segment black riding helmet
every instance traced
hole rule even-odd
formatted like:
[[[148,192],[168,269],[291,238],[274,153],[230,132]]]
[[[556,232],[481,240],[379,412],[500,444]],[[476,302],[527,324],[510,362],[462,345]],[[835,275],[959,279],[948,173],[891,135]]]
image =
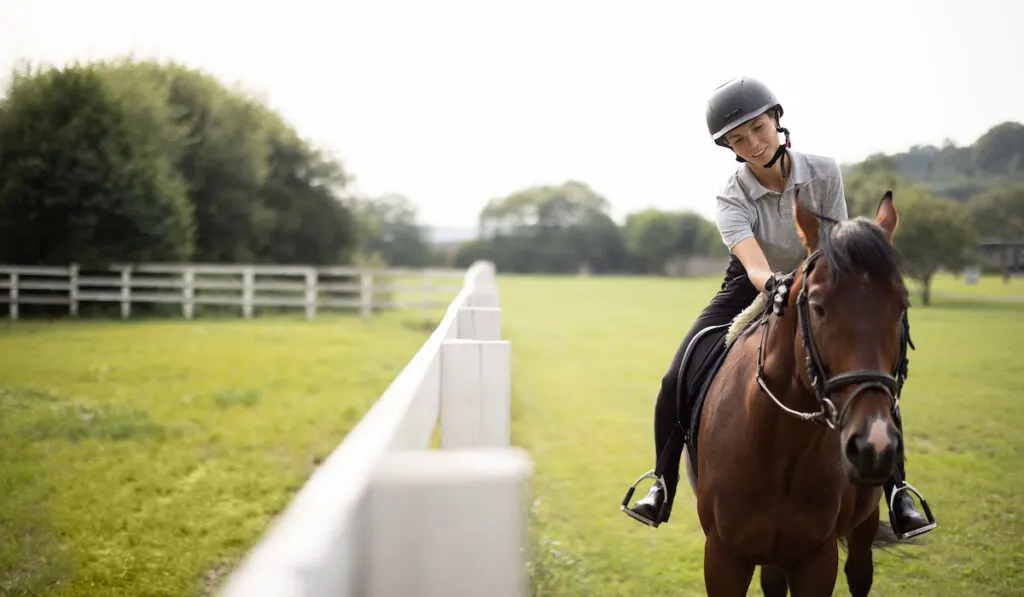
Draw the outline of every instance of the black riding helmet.
[[[729,147],[725,137],[728,132],[740,125],[768,111],[774,111],[777,122],[783,114],[783,108],[772,91],[763,83],[751,77],[744,76],[729,80],[714,91],[707,104],[706,119],[710,135],[716,144],[723,147]],[[765,167],[771,168],[790,146],[789,131],[777,124],[777,131],[785,134],[786,138],[785,143],[780,146],[773,158]],[[745,161],[737,155],[737,161]]]

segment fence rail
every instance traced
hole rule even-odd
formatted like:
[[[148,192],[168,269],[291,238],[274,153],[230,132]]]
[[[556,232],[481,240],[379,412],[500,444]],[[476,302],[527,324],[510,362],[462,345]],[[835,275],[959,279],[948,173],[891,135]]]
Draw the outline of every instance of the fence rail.
[[[283,266],[277,265],[161,264],[115,265],[104,270],[87,271],[73,264],[67,267],[0,265],[0,303],[7,303],[9,318],[18,319],[22,305],[66,305],[71,316],[78,316],[81,303],[118,303],[123,318],[129,318],[134,304],[179,304],[186,319],[194,318],[196,306],[238,306],[243,317],[251,318],[257,307],[304,309],[307,319],[313,319],[320,309],[357,310],[366,318],[376,309],[415,307],[424,310],[443,307],[463,286],[454,282],[465,274],[463,270],[435,269]]]
[[[491,262],[479,262],[465,272],[465,283],[432,334],[360,421],[313,474],[262,539],[229,577],[220,594],[224,597],[304,597],[321,596],[524,597],[529,591],[526,560],[529,500],[527,483],[534,467],[526,452],[510,446],[511,344],[501,338],[501,311]],[[441,450],[428,450],[434,431],[439,429]]]

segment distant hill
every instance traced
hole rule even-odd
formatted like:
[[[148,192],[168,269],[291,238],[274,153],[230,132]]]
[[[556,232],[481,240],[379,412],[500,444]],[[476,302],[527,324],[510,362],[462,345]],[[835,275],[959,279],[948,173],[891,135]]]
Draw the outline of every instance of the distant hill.
[[[1024,124],[1008,121],[994,126],[970,145],[959,148],[949,140],[941,147],[930,145],[915,145],[905,152],[886,156],[902,176],[909,181],[925,185],[936,195],[965,201],[982,191],[1024,181]],[[863,163],[844,166],[844,174],[859,166]],[[872,155],[864,162],[881,157]]]

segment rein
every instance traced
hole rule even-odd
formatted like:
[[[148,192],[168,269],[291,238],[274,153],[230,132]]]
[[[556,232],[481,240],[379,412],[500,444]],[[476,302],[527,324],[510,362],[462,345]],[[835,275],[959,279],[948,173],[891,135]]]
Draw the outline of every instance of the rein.
[[[858,396],[868,389],[880,389],[890,398],[892,412],[897,412],[902,388],[908,373],[907,345],[914,349],[909,333],[909,322],[905,310],[902,317],[904,340],[901,344],[900,358],[894,371],[890,373],[882,370],[855,370],[841,373],[828,377],[812,333],[808,310],[807,281],[816,261],[822,255],[819,248],[811,254],[804,263],[800,291],[796,303],[798,322],[806,357],[805,364],[814,394],[820,408],[817,412],[803,412],[792,409],[783,404],[768,387],[763,368],[763,349],[765,345],[772,312],[769,308],[760,324],[763,328],[758,350],[757,369],[757,381],[762,389],[780,409],[800,420],[825,425],[834,430],[841,427],[850,408]],[[858,383],[841,410],[837,409],[830,395],[839,388]]]

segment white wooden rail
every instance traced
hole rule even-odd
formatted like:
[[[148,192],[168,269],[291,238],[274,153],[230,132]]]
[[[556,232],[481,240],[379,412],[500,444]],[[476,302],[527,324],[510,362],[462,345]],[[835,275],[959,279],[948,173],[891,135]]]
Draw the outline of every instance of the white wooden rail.
[[[465,284],[433,333],[361,420],[313,474],[262,539],[227,580],[220,593],[224,597],[405,597],[524,597],[529,591],[526,563],[529,502],[528,483],[534,469],[526,452],[510,446],[510,342],[501,339],[501,316],[492,263],[480,261],[466,271]],[[434,430],[440,429],[441,450],[429,449]]]
[[[304,310],[308,319],[313,319],[319,309],[358,310],[367,318],[375,308],[418,307],[424,310],[444,306],[461,287],[454,280],[463,276],[465,271],[446,269],[374,269],[351,267],[333,267],[188,264],[160,264],[118,265],[96,272],[84,271],[74,264],[67,267],[0,265],[0,303],[7,303],[9,318],[19,319],[19,305],[67,305],[70,316],[78,316],[79,304],[87,302],[119,303],[123,319],[130,317],[133,304],[150,303],[181,304],[183,318],[191,319],[198,305],[238,306],[243,317],[250,318],[258,307],[296,308]]]

